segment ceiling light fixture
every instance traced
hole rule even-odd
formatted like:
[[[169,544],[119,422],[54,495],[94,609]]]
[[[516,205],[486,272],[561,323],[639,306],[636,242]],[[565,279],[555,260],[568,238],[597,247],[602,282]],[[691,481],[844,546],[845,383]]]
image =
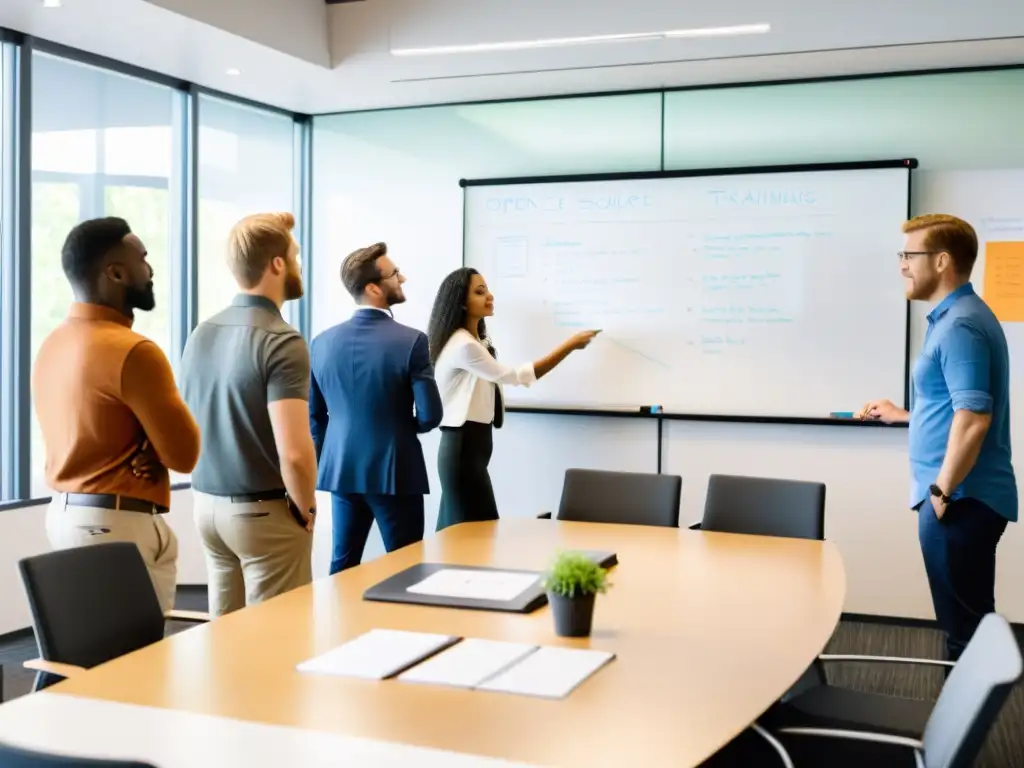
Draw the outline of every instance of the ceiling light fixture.
[[[241,75],[241,70],[233,67],[226,70],[226,74],[230,76],[237,76]]]
[[[61,0],[43,0],[42,4],[44,8],[58,8],[62,6]]]
[[[673,30],[645,33],[630,33],[501,42],[415,48],[400,48],[390,50],[393,56],[445,55],[450,54],[513,51],[566,46],[571,45],[648,41],[669,39],[734,36],[769,33],[771,28],[769,23]]]

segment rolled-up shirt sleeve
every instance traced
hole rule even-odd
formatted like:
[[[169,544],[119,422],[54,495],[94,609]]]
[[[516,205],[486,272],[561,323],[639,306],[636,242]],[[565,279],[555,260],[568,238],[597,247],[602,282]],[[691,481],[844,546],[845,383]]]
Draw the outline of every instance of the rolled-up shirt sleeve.
[[[989,340],[977,327],[965,320],[956,320],[941,343],[940,361],[947,388],[950,394],[953,410],[965,410],[983,414],[991,412],[993,403],[991,391],[991,366]]]
[[[536,373],[532,362],[513,367],[504,364],[493,357],[484,345],[467,334],[457,350],[453,362],[456,367],[466,370],[479,378],[491,382],[511,386],[529,386],[536,382]]]
[[[137,344],[128,355],[123,365],[121,389],[122,399],[135,414],[160,462],[171,471],[187,474],[194,469],[200,455],[200,432],[193,415],[181,397],[175,382],[173,371],[164,353],[154,342],[146,340]]]

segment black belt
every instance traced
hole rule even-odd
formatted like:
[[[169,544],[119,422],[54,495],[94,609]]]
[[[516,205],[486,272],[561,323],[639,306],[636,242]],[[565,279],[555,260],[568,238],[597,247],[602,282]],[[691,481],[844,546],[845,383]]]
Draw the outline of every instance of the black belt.
[[[152,502],[132,497],[114,494],[67,493],[62,495],[66,506],[87,507],[136,512],[148,514],[163,514],[169,512],[169,508]]]

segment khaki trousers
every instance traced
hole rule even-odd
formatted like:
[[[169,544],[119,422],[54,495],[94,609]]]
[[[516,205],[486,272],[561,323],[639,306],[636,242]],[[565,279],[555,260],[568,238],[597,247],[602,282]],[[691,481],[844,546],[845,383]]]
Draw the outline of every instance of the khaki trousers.
[[[148,570],[163,611],[167,612],[174,607],[176,591],[178,540],[162,514],[150,514],[139,512],[65,505],[65,494],[54,493],[46,515],[46,530],[51,547],[56,550],[113,542],[131,541],[137,545]]]
[[[203,545],[209,580],[209,610],[212,615],[219,616],[266,600],[312,582],[311,560],[313,535],[297,522],[284,499],[245,503],[233,503],[229,497],[211,496],[194,491],[194,517]]]

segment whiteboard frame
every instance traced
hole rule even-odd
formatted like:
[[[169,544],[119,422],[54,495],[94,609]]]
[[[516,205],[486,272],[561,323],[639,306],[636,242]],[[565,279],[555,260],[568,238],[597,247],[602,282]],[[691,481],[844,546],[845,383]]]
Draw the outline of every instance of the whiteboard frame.
[[[903,168],[907,169],[907,219],[912,218],[912,171],[919,166],[916,158],[871,160],[809,164],[789,164],[697,169],[681,169],[650,171],[503,177],[459,180],[459,186],[463,189],[462,266],[466,267],[466,189],[470,187],[529,184],[590,182],[779,173],[788,173]],[[649,406],[633,411],[563,407],[521,406],[509,405],[508,412],[579,416],[600,416],[657,419],[659,438],[664,420],[712,422],[811,425],[877,428],[908,428],[908,423],[885,424],[881,422],[829,417],[790,417],[780,416],[667,412],[651,413]],[[907,299],[905,312],[904,337],[904,409],[909,409],[910,390],[911,306]]]

